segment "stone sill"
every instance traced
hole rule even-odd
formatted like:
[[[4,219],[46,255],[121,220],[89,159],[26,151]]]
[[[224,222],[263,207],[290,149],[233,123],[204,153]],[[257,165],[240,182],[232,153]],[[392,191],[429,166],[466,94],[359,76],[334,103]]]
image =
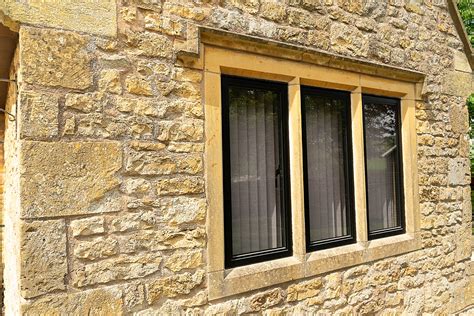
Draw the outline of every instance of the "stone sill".
[[[309,253],[303,258],[295,256],[229,269],[212,272],[208,273],[209,289],[209,299],[214,300],[246,292],[276,285],[291,281],[315,276],[333,271],[366,263],[388,257],[399,255],[421,249],[421,242],[418,237],[408,234],[403,234],[362,243],[364,242]]]

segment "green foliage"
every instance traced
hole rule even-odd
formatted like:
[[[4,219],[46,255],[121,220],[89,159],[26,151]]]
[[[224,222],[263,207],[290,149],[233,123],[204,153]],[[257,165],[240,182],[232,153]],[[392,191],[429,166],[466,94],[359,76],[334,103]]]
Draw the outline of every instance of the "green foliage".
[[[474,94],[470,94],[472,95],[467,99],[467,104],[469,115],[470,134],[471,144],[470,149],[471,169],[471,175],[474,176],[474,146],[472,145],[472,141],[474,138]]]
[[[474,0],[458,0],[458,8],[465,25],[471,44],[472,45],[474,46]]]

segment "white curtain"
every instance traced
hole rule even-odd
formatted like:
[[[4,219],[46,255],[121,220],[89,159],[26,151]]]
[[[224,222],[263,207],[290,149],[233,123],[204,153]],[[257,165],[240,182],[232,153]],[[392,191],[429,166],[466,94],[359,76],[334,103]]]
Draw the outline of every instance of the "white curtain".
[[[254,89],[231,87],[229,91],[229,111],[231,183],[233,255],[243,254],[263,250],[275,248],[283,246],[281,194],[281,184],[277,175],[280,164],[280,153],[279,118],[277,112],[279,99],[277,94],[269,91]]]
[[[309,209],[309,228],[311,241],[318,241],[348,235],[347,207],[345,198],[346,194],[344,166],[344,139],[345,135],[344,116],[345,109],[343,103],[340,99],[323,95],[309,94],[304,97],[306,140],[308,199],[309,205],[305,206]]]

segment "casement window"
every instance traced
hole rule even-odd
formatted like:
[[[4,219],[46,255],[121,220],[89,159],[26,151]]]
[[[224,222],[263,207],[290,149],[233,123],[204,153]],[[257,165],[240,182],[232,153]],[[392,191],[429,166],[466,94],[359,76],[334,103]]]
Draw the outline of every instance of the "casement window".
[[[287,84],[225,76],[222,76],[222,119],[223,141],[225,224],[226,265],[230,267],[255,262],[291,255],[291,232],[289,222],[290,214],[288,160],[288,105]]]
[[[364,133],[367,207],[369,238],[378,238],[404,232],[403,189],[402,184],[402,158],[400,136],[400,104],[399,100],[391,98],[363,95],[363,111]]]
[[[204,156],[208,213],[206,222],[209,299],[213,300],[278,284],[302,279],[421,249],[417,173],[415,100],[421,100],[420,87],[424,76],[409,71],[377,65],[361,66],[360,62],[342,61],[344,65],[337,69],[316,63],[320,59],[291,53],[273,46],[267,50],[265,44],[253,46],[251,41],[237,42],[234,50],[227,47],[234,42],[223,39],[220,47],[218,34],[203,32],[203,51],[205,130],[206,140]]]
[[[303,158],[305,197],[306,243],[308,250],[316,250],[349,243],[355,240],[353,208],[352,162],[350,125],[350,94],[343,91],[321,89],[304,86],[301,88],[302,112]]]
[[[225,259],[226,268],[270,260],[291,255],[290,190],[288,133],[288,85],[284,83],[233,76],[221,75],[222,98],[223,176],[224,195]],[[301,123],[306,241],[306,249],[310,252],[355,242],[355,228],[351,133],[351,100],[349,92],[301,85]],[[363,132],[368,238],[373,239],[404,233],[404,220],[400,132],[400,101],[392,98],[363,95]]]

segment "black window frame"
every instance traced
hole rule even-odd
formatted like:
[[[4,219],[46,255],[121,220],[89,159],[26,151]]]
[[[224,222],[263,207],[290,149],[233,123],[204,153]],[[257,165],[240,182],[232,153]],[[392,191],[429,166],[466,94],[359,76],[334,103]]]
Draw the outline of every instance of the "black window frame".
[[[367,228],[368,240],[372,240],[406,233],[405,212],[404,183],[403,171],[402,136],[401,105],[401,101],[397,98],[367,94],[362,94],[362,106],[363,128],[364,152],[364,159],[366,199],[366,210]],[[397,194],[396,199],[399,206],[398,212],[400,217],[400,225],[396,227],[387,228],[376,230],[372,232],[370,230],[369,207],[368,176],[367,159],[367,144],[365,140],[366,131],[365,102],[373,104],[388,104],[394,106],[395,110],[395,121],[397,133],[396,142],[398,150],[398,154],[396,158],[397,170],[396,174]]]
[[[222,143],[223,175],[224,203],[224,259],[225,268],[230,268],[292,256],[293,252],[292,243],[291,196],[290,187],[289,140],[289,124],[288,113],[289,109],[288,88],[288,84],[280,82],[228,75],[221,75],[221,105]],[[230,85],[248,88],[259,88],[280,93],[279,121],[280,131],[280,152],[281,165],[280,178],[283,194],[281,194],[283,207],[282,211],[285,237],[285,247],[276,248],[234,256],[232,250],[232,218],[231,213],[232,209],[231,196],[230,144],[229,113],[229,100],[228,89]]]
[[[305,232],[306,246],[306,251],[311,252],[340,246],[355,243],[356,239],[355,210],[354,184],[352,142],[351,103],[350,92],[346,91],[320,88],[301,85],[301,109],[302,123],[303,165],[304,199]],[[347,205],[350,234],[345,236],[336,237],[317,241],[311,241],[309,229],[310,228],[309,209],[309,196],[308,173],[307,141],[306,128],[306,116],[304,98],[307,94],[330,96],[335,96],[344,100],[346,126],[344,138],[344,168],[346,196],[346,205]]]

